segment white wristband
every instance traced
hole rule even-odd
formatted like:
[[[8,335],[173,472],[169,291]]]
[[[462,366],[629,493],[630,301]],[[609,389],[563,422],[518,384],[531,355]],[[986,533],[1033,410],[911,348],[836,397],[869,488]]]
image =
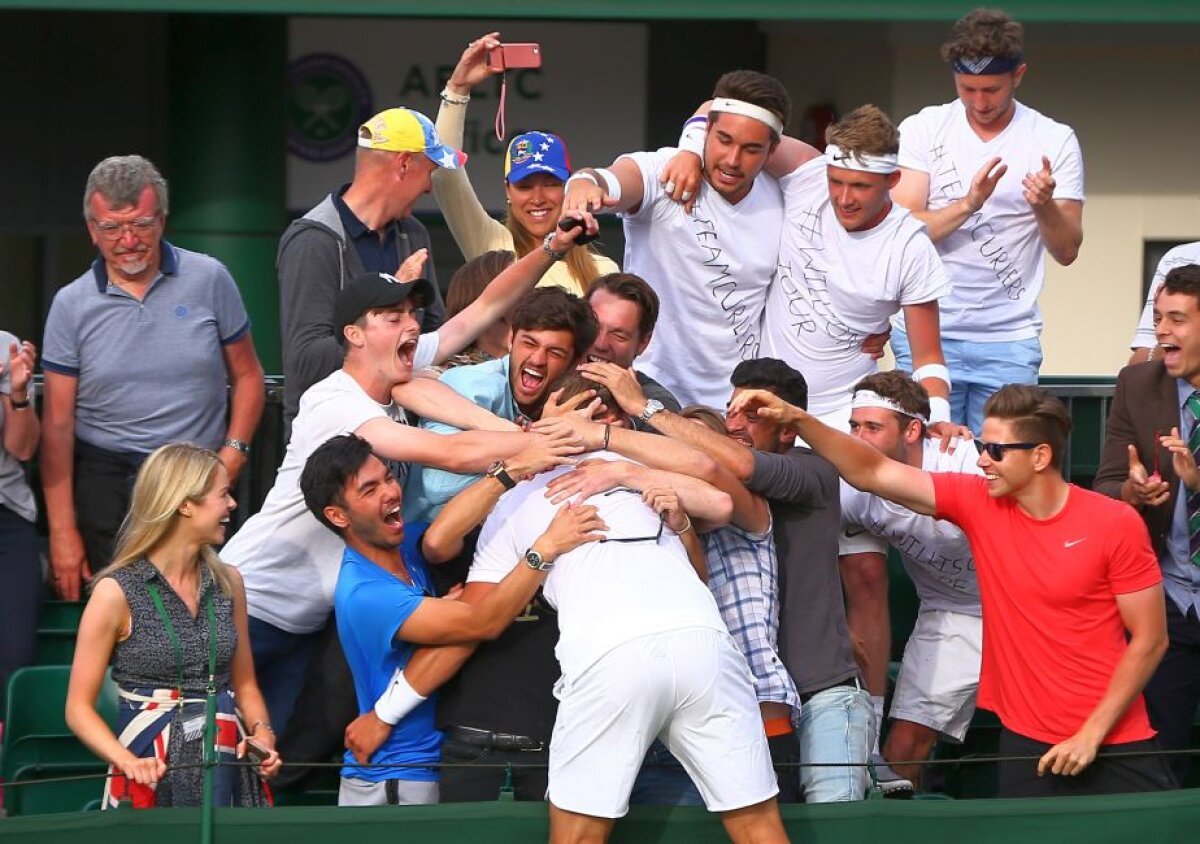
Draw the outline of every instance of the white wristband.
[[[579,180],[585,180],[589,181],[596,186],[600,188],[600,183],[591,173],[583,172],[576,172],[569,176],[565,185],[569,186],[571,182]]]
[[[913,381],[921,381],[931,378],[941,379],[950,387],[951,383],[949,370],[944,364],[926,364],[916,368],[912,374]]]
[[[704,146],[707,130],[707,118],[703,116],[697,116],[690,119],[685,125],[678,142],[678,148],[682,151],[692,152],[703,160]]]
[[[935,424],[941,422],[950,422],[950,405],[948,399],[938,396],[931,396],[929,400],[930,404],[930,424]]]
[[[608,168],[596,168],[595,172],[605,180],[607,196],[619,203],[622,195],[622,189],[619,179]]]
[[[380,720],[386,723],[394,725],[428,698],[415,692],[405,677],[402,669],[397,669],[394,673],[387,689],[375,703],[374,708],[375,713]]]

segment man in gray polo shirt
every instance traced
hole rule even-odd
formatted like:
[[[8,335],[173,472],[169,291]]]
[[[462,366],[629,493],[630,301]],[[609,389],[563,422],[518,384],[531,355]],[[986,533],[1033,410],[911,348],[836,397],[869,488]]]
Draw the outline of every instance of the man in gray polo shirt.
[[[84,214],[90,236],[100,254],[87,271],[57,292],[45,324],[43,362],[45,377],[41,465],[50,531],[50,557],[58,597],[78,601],[82,579],[110,561],[114,538],[128,507],[133,478],[143,459],[159,445],[187,440],[215,450],[234,480],[245,463],[264,403],[263,373],[252,342],[249,321],[236,284],[224,265],[211,257],[175,247],[162,238],[168,209],[167,184],[151,162],[137,155],[105,158],[91,172],[84,193]]]

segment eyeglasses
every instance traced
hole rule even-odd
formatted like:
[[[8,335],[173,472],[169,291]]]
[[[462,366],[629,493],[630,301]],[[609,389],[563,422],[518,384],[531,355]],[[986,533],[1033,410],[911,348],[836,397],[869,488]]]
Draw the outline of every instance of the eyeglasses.
[[[1042,443],[1023,442],[1005,443],[986,442],[978,439],[972,440],[979,454],[987,453],[990,459],[998,462],[1003,460],[1006,451],[1011,450],[1032,450]]]
[[[657,543],[661,537],[663,533],[665,521],[665,512],[659,514],[659,522],[657,534],[650,536],[628,537],[602,537],[598,541],[602,543],[607,542],[627,543],[644,542],[652,542]],[[628,493],[636,495],[640,498],[640,493],[636,490],[625,487],[616,487],[602,494],[606,496],[616,493]]]
[[[93,226],[103,239],[112,241],[119,240],[128,231],[132,232],[136,237],[140,237],[152,231],[158,225],[159,216],[145,217],[122,223],[110,221],[97,222],[93,220]]]

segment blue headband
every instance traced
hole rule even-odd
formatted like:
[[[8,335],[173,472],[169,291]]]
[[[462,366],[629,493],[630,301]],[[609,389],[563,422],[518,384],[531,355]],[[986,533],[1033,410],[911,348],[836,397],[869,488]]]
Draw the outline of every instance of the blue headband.
[[[953,59],[951,64],[955,73],[971,75],[996,75],[1014,72],[1023,62],[1023,55],[1019,53],[1013,56],[986,56],[975,58],[962,57]]]

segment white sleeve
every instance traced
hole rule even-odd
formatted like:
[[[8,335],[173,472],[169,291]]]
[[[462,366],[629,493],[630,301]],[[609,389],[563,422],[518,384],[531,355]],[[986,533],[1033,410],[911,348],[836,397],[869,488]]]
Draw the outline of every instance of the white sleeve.
[[[659,150],[630,153],[620,156],[618,160],[628,159],[638,167],[642,179],[643,189],[642,201],[635,212],[623,212],[622,216],[632,220],[647,220],[652,217],[654,205],[663,197],[663,188],[658,179],[661,170],[667,162],[678,150],[674,148],[664,147]]]
[[[925,155],[928,149],[926,120],[921,112],[904,119],[898,128],[900,135],[900,145],[898,157],[898,163],[903,168],[928,173],[930,169]]]
[[[293,424],[293,431],[302,430],[312,443],[314,449],[331,437],[348,432],[353,432],[366,423],[380,417],[387,417],[385,410],[375,402],[356,384],[349,386],[340,384],[331,390],[321,381],[302,396],[300,412]],[[303,400],[316,390],[322,391],[307,404]]]
[[[1054,200],[1076,200],[1081,201],[1085,200],[1084,181],[1084,172],[1081,152],[1076,135],[1071,130],[1056,155],[1051,156],[1052,175],[1055,181]]]
[[[901,306],[919,304],[937,300],[950,294],[952,287],[951,280],[935,247],[929,239],[927,231],[923,228],[905,243],[902,257],[900,287],[897,298]]]
[[[826,178],[826,163],[823,157],[819,156],[806,162],[791,172],[777,179],[784,201],[785,215],[799,214],[828,198],[828,188]]]
[[[440,335],[436,331],[420,335],[414,356],[412,369],[414,373],[426,368],[433,366],[436,362],[437,353],[440,345]]]
[[[1153,323],[1153,301],[1162,281],[1157,271],[1150,287],[1149,293],[1130,344],[1130,349],[1154,348],[1157,344]]]
[[[843,532],[856,532],[861,528],[862,510],[865,494],[854,488],[843,479],[839,479],[841,512],[841,525]]]
[[[467,582],[498,583],[512,571],[525,548],[518,548],[513,525],[516,520],[512,504],[516,498],[507,492],[501,499],[486,520],[480,534],[472,564],[467,577]]]

